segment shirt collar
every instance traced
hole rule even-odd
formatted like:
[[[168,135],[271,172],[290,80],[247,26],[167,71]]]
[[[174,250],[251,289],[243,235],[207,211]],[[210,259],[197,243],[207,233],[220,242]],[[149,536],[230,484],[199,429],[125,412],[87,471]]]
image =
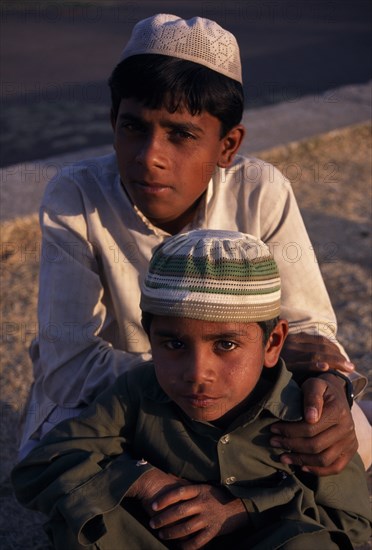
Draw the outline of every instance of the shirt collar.
[[[278,363],[274,368],[265,370],[264,373],[269,376],[262,376],[268,388],[269,389],[259,405],[258,415],[263,410],[269,411],[272,415],[280,420],[287,421],[298,421],[302,419],[302,391],[292,379],[292,375],[287,369],[285,365],[284,360],[280,358]]]

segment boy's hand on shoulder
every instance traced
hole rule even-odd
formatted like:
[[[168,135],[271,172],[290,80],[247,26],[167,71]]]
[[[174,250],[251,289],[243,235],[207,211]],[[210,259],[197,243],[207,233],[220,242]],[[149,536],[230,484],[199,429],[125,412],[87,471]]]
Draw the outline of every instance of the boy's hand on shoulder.
[[[357,450],[358,444],[349,405],[346,398],[344,382],[334,375],[325,373],[321,378],[309,378],[302,386],[304,397],[304,421],[293,423],[280,422],[273,425],[271,429],[274,433],[271,444],[276,447],[281,447],[291,453],[285,453],[280,457],[283,463],[302,466],[302,469],[321,476],[337,474],[345,468]]]
[[[248,520],[248,514],[241,500],[233,497],[226,489],[205,484],[191,484],[168,490],[151,504],[155,513],[150,522],[150,527],[157,530],[159,538],[164,541],[177,540],[177,546],[183,550],[195,550],[201,548],[217,536],[233,532],[247,524]]]
[[[339,348],[329,339],[321,335],[312,335],[304,332],[294,334],[288,334],[282,350],[282,356],[285,360],[287,368],[292,372],[295,379],[301,381],[310,376],[312,372],[320,373],[332,369],[343,371],[345,374],[353,372],[355,368],[354,364],[347,360],[340,352]]]

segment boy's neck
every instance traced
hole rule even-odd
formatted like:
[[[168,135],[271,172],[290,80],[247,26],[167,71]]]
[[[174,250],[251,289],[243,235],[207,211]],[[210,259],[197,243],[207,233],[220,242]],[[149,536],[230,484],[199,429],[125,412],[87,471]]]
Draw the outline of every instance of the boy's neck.
[[[155,226],[171,235],[175,235],[185,228],[185,226],[192,222],[195,216],[195,214],[204,195],[204,192],[193,204],[191,207],[184,212],[177,218],[168,222],[160,222],[157,220],[150,219],[149,221]]]
[[[236,420],[242,415],[257,407],[263,400],[275,381],[277,374],[277,369],[264,369],[258,383],[248,396],[238,405],[221,417],[210,423],[222,430],[226,430]]]

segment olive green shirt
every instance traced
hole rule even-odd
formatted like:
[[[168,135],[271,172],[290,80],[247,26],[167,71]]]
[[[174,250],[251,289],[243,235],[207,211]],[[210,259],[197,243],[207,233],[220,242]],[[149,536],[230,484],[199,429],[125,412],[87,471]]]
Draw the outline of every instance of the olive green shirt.
[[[64,421],[49,433],[13,471],[12,477],[16,495],[21,503],[49,515],[51,520],[62,517],[80,544],[88,544],[106,533],[106,521],[123,500],[129,487],[145,472],[154,467],[195,482],[223,485],[234,496],[242,499],[249,514],[251,532],[262,542],[274,537],[267,547],[274,548],[301,533],[325,530],[344,537],[343,548],[351,548],[348,539],[357,544],[369,539],[369,501],[364,469],[358,454],[340,475],[319,478],[279,463],[280,450],[270,447],[270,426],[278,420],[295,421],[301,419],[301,392],[281,361],[274,369],[264,369],[261,379],[251,396],[245,412],[224,430],[213,424],[194,421],[187,417],[159,386],[152,364],[147,363],[123,375],[77,418]],[[280,527],[275,531],[266,528],[274,523]]]

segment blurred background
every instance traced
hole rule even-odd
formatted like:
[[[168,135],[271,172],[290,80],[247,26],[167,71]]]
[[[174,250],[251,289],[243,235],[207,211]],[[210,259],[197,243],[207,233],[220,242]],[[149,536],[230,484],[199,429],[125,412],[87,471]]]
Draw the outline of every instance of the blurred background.
[[[228,1],[214,0],[160,1],[144,0],[112,1],[108,0],[76,1],[45,0],[33,1],[2,0],[1,5],[1,147],[0,166],[4,167],[15,163],[48,157],[89,147],[110,144],[108,76],[115,65],[134,25],[138,20],[159,12],[171,13],[187,18],[197,15],[213,19],[236,35],[241,48],[247,110],[283,102],[296,103],[301,97],[326,92],[331,103],[333,90],[343,85],[365,83],[371,78],[371,2],[367,0],[246,0]]]

